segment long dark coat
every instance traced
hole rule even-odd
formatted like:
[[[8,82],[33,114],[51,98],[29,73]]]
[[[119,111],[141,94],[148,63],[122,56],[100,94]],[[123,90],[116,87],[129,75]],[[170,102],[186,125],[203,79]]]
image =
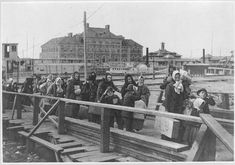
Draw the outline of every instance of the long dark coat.
[[[165,107],[166,111],[174,113],[178,113],[181,114],[183,110],[183,109],[184,94],[183,93],[177,94],[174,89],[174,85],[173,87],[174,82],[172,82],[168,84],[165,91],[165,100],[163,104]]]

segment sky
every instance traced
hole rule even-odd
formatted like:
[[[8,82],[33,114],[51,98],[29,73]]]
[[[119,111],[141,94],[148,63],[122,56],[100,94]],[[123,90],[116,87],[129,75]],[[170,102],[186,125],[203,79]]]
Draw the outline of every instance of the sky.
[[[41,46],[52,38],[65,36],[71,32],[75,34],[83,32],[83,17],[84,11],[86,11],[88,20],[87,21],[91,27],[104,27],[108,24],[112,33],[123,36],[127,39],[132,39],[143,46],[143,55],[147,46],[150,52],[157,51],[160,47],[163,41],[167,50],[176,52],[186,58],[200,58],[202,55],[202,49],[205,48],[207,53],[211,53],[215,56],[224,56],[231,55],[230,51],[235,49],[235,2],[188,2],[184,1],[178,2],[138,2],[100,2],[47,2],[1,2],[1,43],[19,43],[18,50],[20,57],[38,58],[41,51]]]

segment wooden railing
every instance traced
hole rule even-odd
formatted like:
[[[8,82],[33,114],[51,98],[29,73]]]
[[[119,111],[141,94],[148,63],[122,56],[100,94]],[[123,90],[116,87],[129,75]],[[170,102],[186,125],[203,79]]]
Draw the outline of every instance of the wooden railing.
[[[20,102],[19,100],[20,96],[28,96],[34,98],[33,123],[35,126],[28,135],[29,138],[37,129],[52,111],[58,106],[59,110],[58,111],[58,134],[65,134],[65,103],[71,103],[84,105],[89,106],[93,106],[101,108],[101,135],[100,148],[101,152],[109,152],[110,130],[108,120],[109,111],[113,109],[118,110],[138,113],[177,119],[181,120],[194,122],[202,124],[195,141],[191,149],[191,153],[193,152],[194,154],[188,156],[188,161],[199,160],[203,152],[198,153],[200,149],[200,151],[208,149],[205,144],[212,146],[216,146],[215,141],[211,140],[217,138],[225,145],[228,150],[232,153],[234,152],[233,140],[233,136],[226,131],[218,122],[221,119],[215,119],[210,115],[205,116],[203,113],[200,117],[188,116],[182,114],[178,114],[165,112],[155,111],[138,108],[127,107],[107,104],[90,102],[74,100],[63,98],[52,97],[48,96],[44,96],[35,94],[31,94],[19,93],[3,91],[3,94],[15,95],[14,103],[12,110],[13,117],[15,109],[17,109],[17,117],[18,119],[22,117],[21,113],[21,109],[19,107]],[[58,100],[56,102],[52,107],[38,123],[38,116],[39,106],[38,108],[39,99],[43,98]],[[215,158],[215,153],[211,152],[207,159],[214,160]],[[226,135],[226,139],[224,139],[223,135]],[[200,147],[197,145],[202,145]],[[161,105],[160,103],[157,104]]]

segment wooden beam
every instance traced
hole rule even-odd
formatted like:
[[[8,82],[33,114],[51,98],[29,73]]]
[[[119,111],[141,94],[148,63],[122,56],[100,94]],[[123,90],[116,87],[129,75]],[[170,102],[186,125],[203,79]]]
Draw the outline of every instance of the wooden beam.
[[[199,161],[215,161],[216,153],[216,137],[211,130],[207,129],[206,134],[204,145],[204,148],[202,154],[200,156]]]
[[[60,152],[64,150],[63,148],[57,145],[55,145],[47,141],[33,135],[31,136],[28,135],[30,134],[24,131],[19,131],[18,133],[23,136],[27,137],[29,139],[42,145],[45,146],[50,149],[57,152]]]
[[[188,155],[186,159],[186,161],[197,161],[199,158],[203,150],[205,143],[205,139],[204,141],[206,132],[207,128],[208,129],[206,125],[204,124],[202,124],[198,132],[194,142],[191,148],[189,153],[186,155]]]
[[[173,113],[156,111],[152,110],[137,108],[122,106],[113,105],[109,104],[98,103],[83,101],[69,99],[63,98],[52,97],[48,96],[44,96],[33,94],[18,93],[12,92],[6,92],[4,91],[3,93],[20,95],[32,97],[35,96],[35,97],[53,99],[58,99],[58,100],[70,103],[81,104],[88,106],[93,106],[103,108],[107,108],[112,110],[118,110],[132,112],[144,114],[158,116],[171,118],[194,122],[198,123],[202,123],[202,120],[198,117],[191,116],[187,116],[182,114],[177,114]],[[158,102],[157,104],[159,104]]]
[[[55,124],[55,125],[58,129],[58,124],[54,119],[53,117],[49,115],[48,117],[50,121],[51,119],[51,122]],[[45,110],[41,107],[39,107],[41,111],[45,116],[46,112],[47,111],[43,111]]]
[[[17,100],[16,98],[16,103],[17,115],[17,119],[22,119],[22,112],[21,101],[21,97],[18,96]]]
[[[64,101],[60,101],[59,103],[58,112],[58,134],[64,134],[65,132],[65,103]]]
[[[107,108],[102,108],[101,111],[101,136],[100,147],[100,151],[103,153],[109,152],[110,136],[110,132],[109,121],[110,115],[108,114],[110,114],[109,110],[105,109]]]
[[[200,114],[200,116],[205,123],[216,136],[226,147],[233,155],[234,152],[234,140],[233,136],[226,131],[210,114]]]
[[[39,105],[40,101],[38,97],[34,97],[34,102],[33,117],[33,125],[37,125],[38,123],[38,119],[39,109]]]
[[[16,106],[17,96],[19,95],[15,95],[12,109],[12,115],[11,119],[14,119],[15,108]]]
[[[55,108],[56,110],[56,108],[59,104],[60,101],[58,99],[56,102],[47,113],[40,121],[31,131],[28,136],[29,137],[35,132],[47,117]]]

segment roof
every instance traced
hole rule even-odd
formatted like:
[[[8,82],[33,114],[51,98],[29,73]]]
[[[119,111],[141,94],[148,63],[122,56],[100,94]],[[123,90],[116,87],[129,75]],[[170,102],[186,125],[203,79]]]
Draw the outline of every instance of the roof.
[[[176,57],[180,57],[183,55],[178,54],[175,52],[171,52],[165,49],[163,50],[159,49],[159,50],[154,52],[150,52],[150,57],[152,55],[161,57],[170,58],[168,57],[172,58]]]
[[[122,45],[125,46],[133,46],[144,47],[131,39],[125,39],[122,41]]]
[[[87,30],[86,36],[89,37],[95,37],[110,38],[117,38],[124,39],[124,37],[122,36],[116,35],[112,33],[108,30],[104,28],[88,27]],[[83,36],[83,33],[82,34]]]
[[[63,40],[64,37],[57,37],[59,38],[54,38],[50,40],[41,46],[42,47],[46,46],[47,45],[55,45],[59,44],[59,42]]]

